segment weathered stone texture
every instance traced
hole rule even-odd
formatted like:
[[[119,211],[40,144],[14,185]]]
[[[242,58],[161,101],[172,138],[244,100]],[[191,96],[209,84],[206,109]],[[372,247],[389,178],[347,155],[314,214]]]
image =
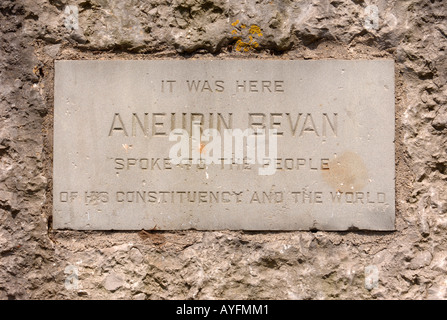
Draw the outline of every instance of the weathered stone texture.
[[[124,298],[147,299],[170,298],[289,298],[293,299],[372,298],[447,298],[447,183],[447,55],[446,2],[438,0],[382,1],[206,1],[18,0],[0,0],[0,299],[52,298]],[[157,59],[161,58],[196,59],[319,59],[324,58],[365,59],[382,57],[396,60],[396,231],[390,233],[368,232],[197,232],[90,232],[56,231],[51,230],[53,75],[54,59]],[[78,25],[67,23],[66,5],[76,5],[79,12]],[[232,22],[238,27],[236,34],[247,45],[237,46]],[[251,43],[246,28],[257,26]],[[378,283],[373,279],[377,267]]]

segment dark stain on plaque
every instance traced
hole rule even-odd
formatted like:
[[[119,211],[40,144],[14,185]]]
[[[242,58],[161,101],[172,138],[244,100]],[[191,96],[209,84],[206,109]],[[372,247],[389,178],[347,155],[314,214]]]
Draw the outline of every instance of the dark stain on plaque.
[[[361,190],[368,182],[368,175],[366,167],[362,158],[355,152],[348,151],[343,153],[343,154],[330,160],[328,165],[329,169],[322,171],[322,175],[325,181],[336,190],[340,192],[352,192]]]

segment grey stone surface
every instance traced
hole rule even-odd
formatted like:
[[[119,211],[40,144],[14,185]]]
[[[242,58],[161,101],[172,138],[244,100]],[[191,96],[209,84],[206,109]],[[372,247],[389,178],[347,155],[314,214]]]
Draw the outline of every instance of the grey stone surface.
[[[124,283],[123,277],[119,275],[114,272],[108,274],[105,279],[104,282],[104,288],[110,291],[115,291],[122,287]]]
[[[234,229],[259,230],[346,230],[351,229],[394,230],[394,64],[393,60],[351,61],[249,61],[245,60],[219,61],[164,61],[57,61],[55,79],[53,219],[55,228],[85,230],[195,229],[206,230]],[[262,165],[266,161],[257,155],[256,164],[240,164],[224,163],[219,155],[217,163],[173,164],[169,151],[177,142],[168,140],[170,131],[176,128],[185,128],[191,136],[192,120],[202,121],[202,129],[227,127],[233,129],[268,128],[277,130],[277,154],[271,156],[270,166]],[[192,145],[204,154],[208,143],[201,140],[202,147]],[[261,171],[270,168],[268,174]]]
[[[272,0],[255,1],[191,0],[2,0],[0,5],[0,191],[0,281],[0,299],[131,299],[138,296],[148,299],[447,299],[447,186],[446,181],[447,109],[446,2],[442,0],[374,1],[305,1]],[[395,59],[396,82],[396,232],[312,232],[176,231],[118,232],[56,230],[52,229],[53,103],[54,60],[48,53],[57,54],[57,59],[245,59]],[[241,52],[235,50],[231,23],[257,24],[264,32],[255,51]],[[67,29],[64,23],[66,5],[74,5],[79,7],[79,30]],[[103,287],[103,280],[112,270],[124,277],[125,285],[112,293]],[[79,289],[65,287],[67,274],[63,271],[71,264],[79,269]],[[366,266],[378,267],[378,286],[369,291],[365,286]],[[378,7],[377,28],[364,28],[371,15],[371,5]],[[132,261],[133,248],[140,250],[144,258],[143,264]],[[413,261],[420,252],[429,252],[433,258]],[[55,44],[60,46],[60,51],[53,50]]]

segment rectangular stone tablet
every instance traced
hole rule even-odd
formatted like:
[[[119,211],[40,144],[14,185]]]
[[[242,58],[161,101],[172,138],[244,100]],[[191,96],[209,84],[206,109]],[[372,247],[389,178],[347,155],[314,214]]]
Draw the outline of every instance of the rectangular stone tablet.
[[[53,228],[58,229],[95,230],[166,230],[187,229],[210,230],[230,229],[237,230],[394,230],[395,213],[394,100],[394,62],[390,60],[365,60],[359,61],[329,60],[307,61],[266,60],[174,60],[138,61],[55,61],[53,207]]]

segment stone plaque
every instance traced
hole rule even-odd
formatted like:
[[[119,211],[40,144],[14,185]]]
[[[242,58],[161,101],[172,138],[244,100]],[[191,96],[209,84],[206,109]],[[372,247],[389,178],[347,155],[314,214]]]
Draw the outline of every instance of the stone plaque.
[[[184,229],[214,230],[225,229],[268,230],[393,230],[395,217],[394,114],[394,62],[389,60],[360,61],[206,60],[159,60],[155,61],[56,61],[55,69],[53,226],[57,229],[97,230]]]

